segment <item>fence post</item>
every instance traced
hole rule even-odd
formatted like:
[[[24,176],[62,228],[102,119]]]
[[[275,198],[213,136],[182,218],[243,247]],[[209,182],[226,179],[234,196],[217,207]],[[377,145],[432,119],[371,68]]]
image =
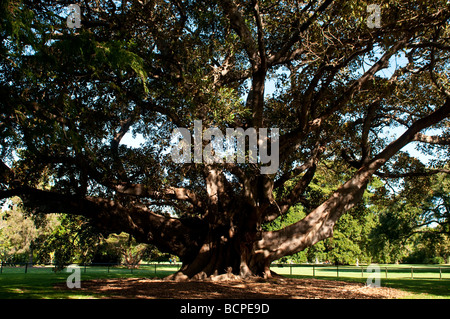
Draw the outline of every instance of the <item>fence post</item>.
[[[292,264],[290,264],[290,275],[292,275]]]
[[[336,265],[337,277],[338,279],[339,277],[339,269],[338,265]]]
[[[361,269],[361,278],[364,278],[364,271],[362,266]]]
[[[315,277],[315,265],[313,265],[313,277]]]
[[[439,267],[440,279],[442,279],[442,271],[441,267]]]
[[[411,279],[413,279],[413,267],[411,267]]]
[[[386,280],[388,277],[388,271],[386,266],[385,268],[385,274]]]

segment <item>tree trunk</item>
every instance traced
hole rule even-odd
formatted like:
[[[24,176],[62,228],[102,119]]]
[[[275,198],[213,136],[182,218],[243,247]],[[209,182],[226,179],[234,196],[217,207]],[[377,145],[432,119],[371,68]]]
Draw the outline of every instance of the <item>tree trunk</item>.
[[[243,278],[253,276],[270,277],[270,259],[264,258],[258,254],[254,250],[256,239],[251,239],[248,232],[246,235],[236,233],[230,228],[222,228],[221,230],[217,229],[211,229],[208,234],[204,243],[196,254],[187,260],[182,260],[183,264],[178,272],[168,277],[168,279],[180,280],[194,278],[194,279],[217,278],[225,274],[227,275],[221,278],[228,278],[233,275]]]

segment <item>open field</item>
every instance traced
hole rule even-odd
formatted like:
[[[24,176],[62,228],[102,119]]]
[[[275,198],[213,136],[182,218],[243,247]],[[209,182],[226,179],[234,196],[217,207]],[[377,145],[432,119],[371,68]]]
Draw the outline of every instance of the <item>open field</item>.
[[[419,298],[423,299],[436,298],[441,298],[450,299],[450,265],[425,265],[411,264],[389,265],[379,264],[379,275],[381,286],[400,289],[408,293],[402,298]],[[367,265],[358,267],[354,266],[337,266],[309,265],[297,265],[292,265],[274,266],[270,269],[281,275],[297,278],[313,277],[322,279],[333,280],[341,280],[353,282],[366,282],[369,275],[374,275],[374,272],[367,272]]]
[[[50,267],[28,267],[25,274],[25,267],[3,267],[0,277],[0,298],[43,298],[47,299],[60,298],[96,298],[107,297],[110,292],[97,290],[75,289],[55,289],[55,286],[64,287],[67,279],[70,274],[65,271],[56,272]],[[381,286],[391,288],[400,289],[406,293],[400,298],[450,298],[450,266],[446,265],[379,265]],[[333,281],[339,280],[357,284],[365,283],[369,274],[364,267],[342,266],[284,265],[282,267],[274,265],[271,270],[290,278],[306,280],[313,277]],[[124,279],[165,277],[178,269],[179,265],[157,264],[142,265],[137,269],[129,269],[122,267],[90,266],[80,268],[82,282],[98,280],[114,280],[120,278]],[[411,267],[413,270],[412,275],[414,279],[411,279]]]

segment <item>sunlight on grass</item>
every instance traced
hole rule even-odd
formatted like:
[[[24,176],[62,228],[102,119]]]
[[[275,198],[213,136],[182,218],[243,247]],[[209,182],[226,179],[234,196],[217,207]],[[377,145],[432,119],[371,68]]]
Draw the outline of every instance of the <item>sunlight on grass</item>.
[[[56,273],[48,269],[31,268],[26,274],[18,269],[5,269],[0,276],[0,299],[94,299],[107,297],[107,295],[94,294],[84,290],[66,288],[66,279],[70,274],[64,271]],[[381,286],[399,289],[407,293],[403,298],[410,299],[450,299],[450,266],[441,266],[441,280],[435,267],[403,265],[380,265]],[[272,267],[272,270],[279,274],[295,278],[315,278],[329,280],[336,280],[365,283],[368,275],[362,267],[347,266],[343,267],[312,267],[312,265],[304,265],[292,268],[286,265],[282,267]],[[81,288],[84,280],[115,278],[137,278],[164,277],[177,270],[179,266],[169,265],[161,265],[155,270],[154,264],[131,270],[126,268],[86,267],[81,270]],[[411,267],[414,267],[414,279],[411,279]],[[386,269],[388,270],[386,279]]]

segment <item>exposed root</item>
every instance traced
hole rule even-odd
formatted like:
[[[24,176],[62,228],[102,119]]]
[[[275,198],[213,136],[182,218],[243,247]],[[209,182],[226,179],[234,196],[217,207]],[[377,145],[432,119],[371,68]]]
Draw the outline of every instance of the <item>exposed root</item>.
[[[274,272],[270,272],[270,276],[260,277],[262,276],[248,275],[236,275],[232,273],[232,267],[228,268],[226,273],[218,275],[217,272],[209,276],[203,271],[198,273],[190,278],[185,274],[181,271],[175,273],[171,275],[164,278],[164,280],[171,281],[179,282],[196,281],[210,281],[214,282],[233,281],[241,281],[264,282],[277,281],[285,277]]]
[[[189,277],[183,273],[181,272],[177,272],[164,278],[164,280],[180,282],[185,281],[189,281]]]
[[[227,269],[227,273],[220,275],[212,275],[210,278],[211,281],[221,281],[238,280],[243,279],[242,276],[235,275],[232,273],[232,269],[231,267]]]

